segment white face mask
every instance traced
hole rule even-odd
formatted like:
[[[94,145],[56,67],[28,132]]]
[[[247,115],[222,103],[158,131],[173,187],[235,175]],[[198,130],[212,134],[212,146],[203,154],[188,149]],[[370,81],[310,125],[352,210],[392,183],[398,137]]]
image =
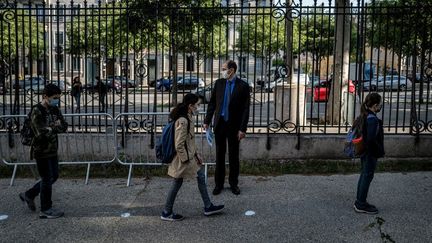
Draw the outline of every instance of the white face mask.
[[[229,75],[228,74],[228,70],[224,70],[223,72],[222,70],[222,76],[224,79],[228,79]]]

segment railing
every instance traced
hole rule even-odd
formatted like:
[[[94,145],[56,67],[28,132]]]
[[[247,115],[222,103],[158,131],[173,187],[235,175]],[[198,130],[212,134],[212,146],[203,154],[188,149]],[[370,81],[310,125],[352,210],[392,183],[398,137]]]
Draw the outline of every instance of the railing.
[[[129,186],[131,182],[133,166],[160,166],[165,165],[156,159],[155,146],[160,137],[164,125],[168,123],[168,117],[169,113],[155,112],[153,113],[124,113],[120,114],[115,117],[116,125],[116,156],[119,163],[123,165],[129,166],[129,170],[127,184]],[[214,150],[209,146],[200,126],[198,125],[203,119],[206,113],[202,113],[196,116],[195,124],[191,124],[191,126],[195,126],[197,151],[203,155],[205,170],[206,179],[207,175],[208,166],[215,164]]]
[[[90,114],[68,114],[64,115],[65,119],[69,125],[68,129],[65,133],[59,134],[59,147],[58,152],[59,160],[59,164],[68,165],[87,165],[85,184],[87,184],[90,176],[90,169],[92,164],[108,164],[114,162],[116,157],[114,146],[113,119],[111,115],[98,113]],[[21,142],[20,132],[26,115],[6,115],[0,117],[0,129],[2,134],[8,136],[1,136],[2,140],[0,147],[0,157],[4,164],[14,167],[10,183],[13,184],[18,166],[25,165],[34,165],[35,161],[30,159],[30,146],[24,146]],[[88,123],[93,120],[94,124]],[[97,127],[93,125],[99,123]]]
[[[124,113],[167,112],[188,92],[196,92],[202,99],[204,112],[214,81],[220,77],[221,65],[227,59],[234,59],[238,65],[237,74],[251,85],[250,133],[266,133],[283,132],[297,135],[310,133],[343,134],[359,112],[360,103],[369,92],[377,90],[384,98],[381,116],[387,134],[432,134],[431,55],[432,32],[430,4],[419,1],[414,4],[397,1],[391,4],[378,0],[368,4],[363,1],[355,1],[345,6],[337,6],[331,1],[323,5],[304,6],[301,1],[284,1],[292,4],[288,6],[281,1],[200,1],[187,4],[170,5],[169,2],[129,0],[107,3],[86,1],[82,3],[24,4],[8,1],[0,2],[0,101],[3,114],[26,114],[30,107],[42,99],[41,92],[46,83],[53,82],[60,86],[64,93],[61,106],[63,113],[95,113],[103,110],[114,116]],[[79,77],[82,84],[81,95],[77,100],[70,95],[72,83],[74,77]],[[109,90],[105,96],[102,86],[95,86],[98,75]],[[344,24],[338,24],[342,18]]]

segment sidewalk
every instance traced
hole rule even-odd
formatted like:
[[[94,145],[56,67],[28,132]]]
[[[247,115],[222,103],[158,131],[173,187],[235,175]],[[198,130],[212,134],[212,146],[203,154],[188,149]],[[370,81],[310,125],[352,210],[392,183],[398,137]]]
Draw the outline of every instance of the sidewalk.
[[[54,205],[65,211],[65,218],[53,220],[40,220],[37,213],[30,212],[18,198],[18,193],[31,186],[34,181],[30,179],[18,179],[13,187],[8,187],[9,179],[0,179],[0,215],[8,215],[7,219],[0,221],[0,242],[382,242],[377,228],[365,230],[369,224],[375,221],[375,216],[354,213],[352,206],[355,198],[358,175],[309,176],[291,175],[275,177],[259,177],[245,176],[240,178],[241,195],[235,197],[228,188],[220,195],[211,197],[215,203],[225,203],[226,209],[223,214],[210,217],[203,216],[202,204],[195,180],[185,182],[178,195],[174,210],[188,218],[181,222],[162,222],[159,217],[171,182],[170,178],[153,178],[146,180],[135,177],[132,187],[125,187],[126,179],[91,179],[89,185],[85,185],[82,179],[59,180],[54,186]],[[397,242],[432,242],[432,172],[404,173],[390,173],[376,174],[372,183],[369,200],[381,210],[378,216],[386,220],[381,229]],[[255,216],[245,216],[247,210],[255,211]],[[210,177],[209,193],[213,188],[213,181]],[[129,213],[131,217],[120,217],[125,213]]]

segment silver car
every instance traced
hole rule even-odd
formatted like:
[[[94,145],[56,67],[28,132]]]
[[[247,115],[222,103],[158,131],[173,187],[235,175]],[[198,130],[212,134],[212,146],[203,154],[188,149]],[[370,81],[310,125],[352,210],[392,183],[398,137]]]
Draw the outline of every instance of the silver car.
[[[412,82],[405,76],[389,75],[384,77],[382,76],[375,78],[370,81],[364,81],[363,84],[363,89],[366,90],[374,91],[393,90],[410,90],[412,87]]]

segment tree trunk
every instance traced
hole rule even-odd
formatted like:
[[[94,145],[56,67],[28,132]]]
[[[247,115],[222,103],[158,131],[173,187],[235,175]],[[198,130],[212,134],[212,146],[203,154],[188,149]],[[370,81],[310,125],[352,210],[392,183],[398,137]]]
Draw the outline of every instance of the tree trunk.
[[[326,121],[331,125],[337,125],[339,124],[344,125],[347,121],[348,80],[349,64],[349,53],[350,35],[349,0],[336,0],[336,29],[335,36],[336,34],[334,58],[334,70],[330,93],[327,105],[327,114]]]

